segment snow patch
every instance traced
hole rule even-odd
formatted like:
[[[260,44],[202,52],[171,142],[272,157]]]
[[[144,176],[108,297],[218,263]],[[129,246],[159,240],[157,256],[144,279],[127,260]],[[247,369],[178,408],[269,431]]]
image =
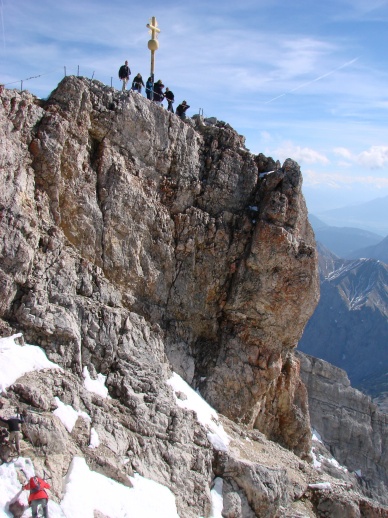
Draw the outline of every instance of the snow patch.
[[[331,490],[332,485],[328,482],[322,482],[320,483],[310,484],[309,483],[308,488],[314,489],[327,490]]]
[[[327,462],[328,462],[337,468],[345,472],[347,472],[348,471],[346,467],[342,466],[336,459],[332,457],[333,458],[325,458]]]
[[[210,518],[222,518],[223,504],[223,498],[222,494],[223,490],[223,479],[219,477],[214,479],[214,485],[211,491],[211,496],[212,508]]]
[[[57,405],[57,409],[52,413],[59,418],[69,433],[71,433],[79,416],[80,416],[87,420],[91,420],[90,416],[84,412],[75,410],[72,406],[64,403],[57,397],[54,397],[55,401]]]
[[[65,480],[64,498],[61,503],[61,507],[67,518],[94,518],[94,509],[111,518],[131,518],[135,517],[148,518],[179,518],[176,507],[174,494],[167,488],[151,480],[144,478],[137,474],[129,479],[134,487],[129,488],[98,473],[90,470],[83,458],[74,457]]]
[[[100,441],[97,433],[95,429],[93,428],[91,428],[90,433],[90,441],[89,448],[93,449],[97,448],[100,444]]]
[[[227,451],[230,440],[219,420],[217,412],[196,392],[177,374],[173,372],[173,375],[167,382],[173,389],[175,393],[183,393],[188,398],[183,401],[175,395],[177,404],[182,408],[196,412],[199,423],[203,425],[208,431],[207,436],[209,441],[217,451]]]
[[[262,178],[269,174],[276,172],[273,169],[272,171],[264,172],[259,174],[259,178]]]
[[[16,343],[15,339],[22,337],[22,333],[18,333],[9,337],[0,339],[0,392],[6,392],[6,389],[14,383],[19,378],[28,372],[41,370],[46,368],[53,369],[60,369],[62,370],[60,366],[48,360],[43,350],[37,346],[27,344],[23,346]]]
[[[313,460],[313,467],[316,469],[320,469],[321,467],[321,463],[319,459],[315,454],[314,448],[312,448],[311,453]]]
[[[11,516],[9,512],[9,504],[16,501],[25,506],[28,510],[22,515],[28,517],[32,516],[28,506],[28,499],[29,491],[22,490],[22,485],[18,478],[18,474],[22,473],[22,479],[25,478],[25,483],[31,477],[36,475],[31,459],[27,458],[19,457],[15,462],[5,463],[0,466],[0,518],[7,518]],[[48,513],[51,518],[66,518],[58,504],[49,498],[48,507]]]
[[[312,440],[315,441],[319,442],[323,444],[323,442],[321,436],[317,430],[313,429],[312,432]]]
[[[94,393],[104,398],[109,397],[107,387],[105,386],[106,376],[100,373],[97,375],[97,379],[93,380],[90,376],[87,366],[85,366],[83,370],[84,384],[85,388],[90,392]]]

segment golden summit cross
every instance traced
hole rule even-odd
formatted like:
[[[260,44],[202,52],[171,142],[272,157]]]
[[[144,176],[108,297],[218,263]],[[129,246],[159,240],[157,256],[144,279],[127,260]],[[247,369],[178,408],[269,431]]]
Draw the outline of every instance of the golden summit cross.
[[[151,52],[151,78],[153,84],[154,82],[154,72],[155,56],[155,52],[159,47],[159,43],[157,39],[157,34],[160,33],[157,22],[156,17],[152,17],[151,22],[145,26],[150,30],[151,38],[148,42],[148,47]]]

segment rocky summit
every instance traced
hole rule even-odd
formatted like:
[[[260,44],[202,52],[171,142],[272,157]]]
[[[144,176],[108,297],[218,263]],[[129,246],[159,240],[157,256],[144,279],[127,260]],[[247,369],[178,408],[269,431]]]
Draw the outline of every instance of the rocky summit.
[[[134,92],[119,92],[96,81],[67,76],[45,102],[26,92],[2,91],[0,109],[0,164],[2,187],[0,194],[0,312],[2,337],[21,332],[26,343],[39,345],[62,370],[42,370],[25,374],[1,395],[4,412],[18,406],[29,414],[21,452],[39,469],[49,472],[53,481],[53,500],[62,501],[62,480],[75,456],[82,456],[90,468],[126,485],[134,472],[166,486],[174,493],[180,518],[212,517],[210,492],[216,476],[222,480],[223,518],[330,516],[334,518],[387,516],[384,502],[371,499],[354,474],[335,468],[314,467],[307,391],[299,375],[300,361],[293,352],[318,301],[319,289],[316,248],[301,189],[302,177],[298,164],[289,158],[283,165],[263,155],[253,155],[245,148],[244,139],[227,124],[197,117],[184,121]],[[227,447],[218,446],[195,413],[177,404],[187,397],[168,383],[174,372],[192,387],[216,410],[230,440]],[[71,434],[54,414],[58,398],[81,413]],[[84,389],[85,368],[93,380],[103,374],[110,397],[105,399]],[[92,426],[101,442],[94,450],[88,446]]]

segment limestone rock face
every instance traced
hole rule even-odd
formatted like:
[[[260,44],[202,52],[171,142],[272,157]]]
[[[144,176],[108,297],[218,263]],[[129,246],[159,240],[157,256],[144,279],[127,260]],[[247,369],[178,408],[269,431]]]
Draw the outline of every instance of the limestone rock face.
[[[324,443],[330,450],[334,457],[351,471],[358,472],[371,495],[378,495],[380,500],[388,504],[386,489],[388,482],[388,441],[387,434],[388,416],[379,411],[378,407],[366,395],[351,387],[345,371],[326,362],[301,353],[297,353],[301,361],[301,376],[307,387],[309,396],[311,423],[321,436]]]
[[[1,215],[1,316],[5,325],[22,330],[29,341],[42,345],[53,360],[79,374],[84,365],[113,377],[120,376],[136,332],[128,314],[137,314],[157,329],[157,339],[152,335],[142,337],[153,348],[153,340],[163,341],[156,354],[159,358],[166,354],[173,368],[202,392],[212,405],[227,416],[256,427],[301,455],[309,451],[309,426],[305,392],[299,380],[298,365],[292,352],[316,303],[318,290],[315,244],[301,191],[302,179],[298,164],[288,159],[282,168],[263,156],[252,156],[244,147],[243,138],[225,123],[208,126],[200,119],[186,123],[136,94],[124,93],[81,78],[66,77],[45,103],[27,93],[3,92],[1,111],[1,167],[3,188],[0,201]]]
[[[9,391],[8,404],[34,408],[23,450],[53,474],[55,497],[60,498],[61,479],[74,455],[83,455],[91,468],[126,484],[133,470],[167,486],[175,493],[180,517],[210,516],[210,488],[215,475],[223,479],[224,514],[230,518],[318,516],[318,510],[373,508],[369,500],[350,492],[345,504],[337,502],[342,486],[309,464],[311,440],[307,393],[299,375],[300,363],[293,351],[318,300],[318,281],[315,245],[301,189],[302,177],[298,164],[289,158],[282,166],[263,155],[254,156],[244,147],[244,139],[224,122],[207,123],[199,117],[185,122],[133,92],[123,93],[84,78],[66,77],[46,102],[24,92],[2,91],[0,109],[0,329],[3,336],[22,330],[27,342],[42,346],[51,360],[64,367],[60,376],[46,371],[23,376]],[[166,380],[176,371],[219,411],[234,444],[227,453],[216,452],[194,412],[181,410]],[[70,434],[53,414],[55,396],[91,416],[91,422],[80,417]],[[82,383],[85,366],[93,377],[104,374],[111,399],[104,400],[85,391]],[[330,505],[315,493],[304,494],[309,483],[329,480],[333,483]],[[102,443],[95,451],[88,446],[92,425]]]

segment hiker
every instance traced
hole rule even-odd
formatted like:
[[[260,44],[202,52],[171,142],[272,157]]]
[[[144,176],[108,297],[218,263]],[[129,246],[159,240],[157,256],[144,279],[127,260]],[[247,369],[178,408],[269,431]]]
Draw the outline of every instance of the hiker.
[[[0,418],[1,422],[5,422],[7,424],[9,432],[9,444],[15,444],[15,448],[19,457],[20,455],[20,438],[21,434],[20,429],[20,424],[24,423],[24,418],[19,414],[19,410],[17,408],[17,413],[15,417],[12,417],[8,419]]]
[[[144,87],[145,86],[141,75],[139,72],[135,77],[132,84],[132,90],[141,93],[142,87],[142,86]]]
[[[152,97],[153,89],[153,82],[152,77],[149,77],[146,83],[146,87],[145,85],[146,91],[147,99],[152,100],[153,96]]]
[[[154,94],[153,99],[156,104],[162,107],[162,103],[164,99],[164,93],[163,91],[164,85],[160,79],[154,84],[154,90],[153,88]]]
[[[118,75],[119,75],[120,81],[121,79],[123,83],[122,87],[122,91],[125,91],[126,89],[126,84],[128,83],[131,72],[131,71],[128,65],[128,61],[125,61],[125,64],[120,67]]]
[[[28,502],[31,507],[32,514],[32,518],[38,518],[38,506],[41,505],[43,510],[43,514],[44,518],[48,518],[48,497],[47,493],[44,489],[50,489],[50,485],[45,481],[37,476],[35,476],[30,478],[29,482],[22,487],[23,490],[30,490],[30,494],[28,498]]]
[[[185,100],[177,107],[176,112],[176,113],[182,120],[186,119],[186,115],[185,113],[190,107]]]
[[[174,101],[174,95],[172,91],[167,87],[166,86],[165,98],[166,98],[168,103],[167,110],[173,113],[174,113],[174,110],[172,105]]]

